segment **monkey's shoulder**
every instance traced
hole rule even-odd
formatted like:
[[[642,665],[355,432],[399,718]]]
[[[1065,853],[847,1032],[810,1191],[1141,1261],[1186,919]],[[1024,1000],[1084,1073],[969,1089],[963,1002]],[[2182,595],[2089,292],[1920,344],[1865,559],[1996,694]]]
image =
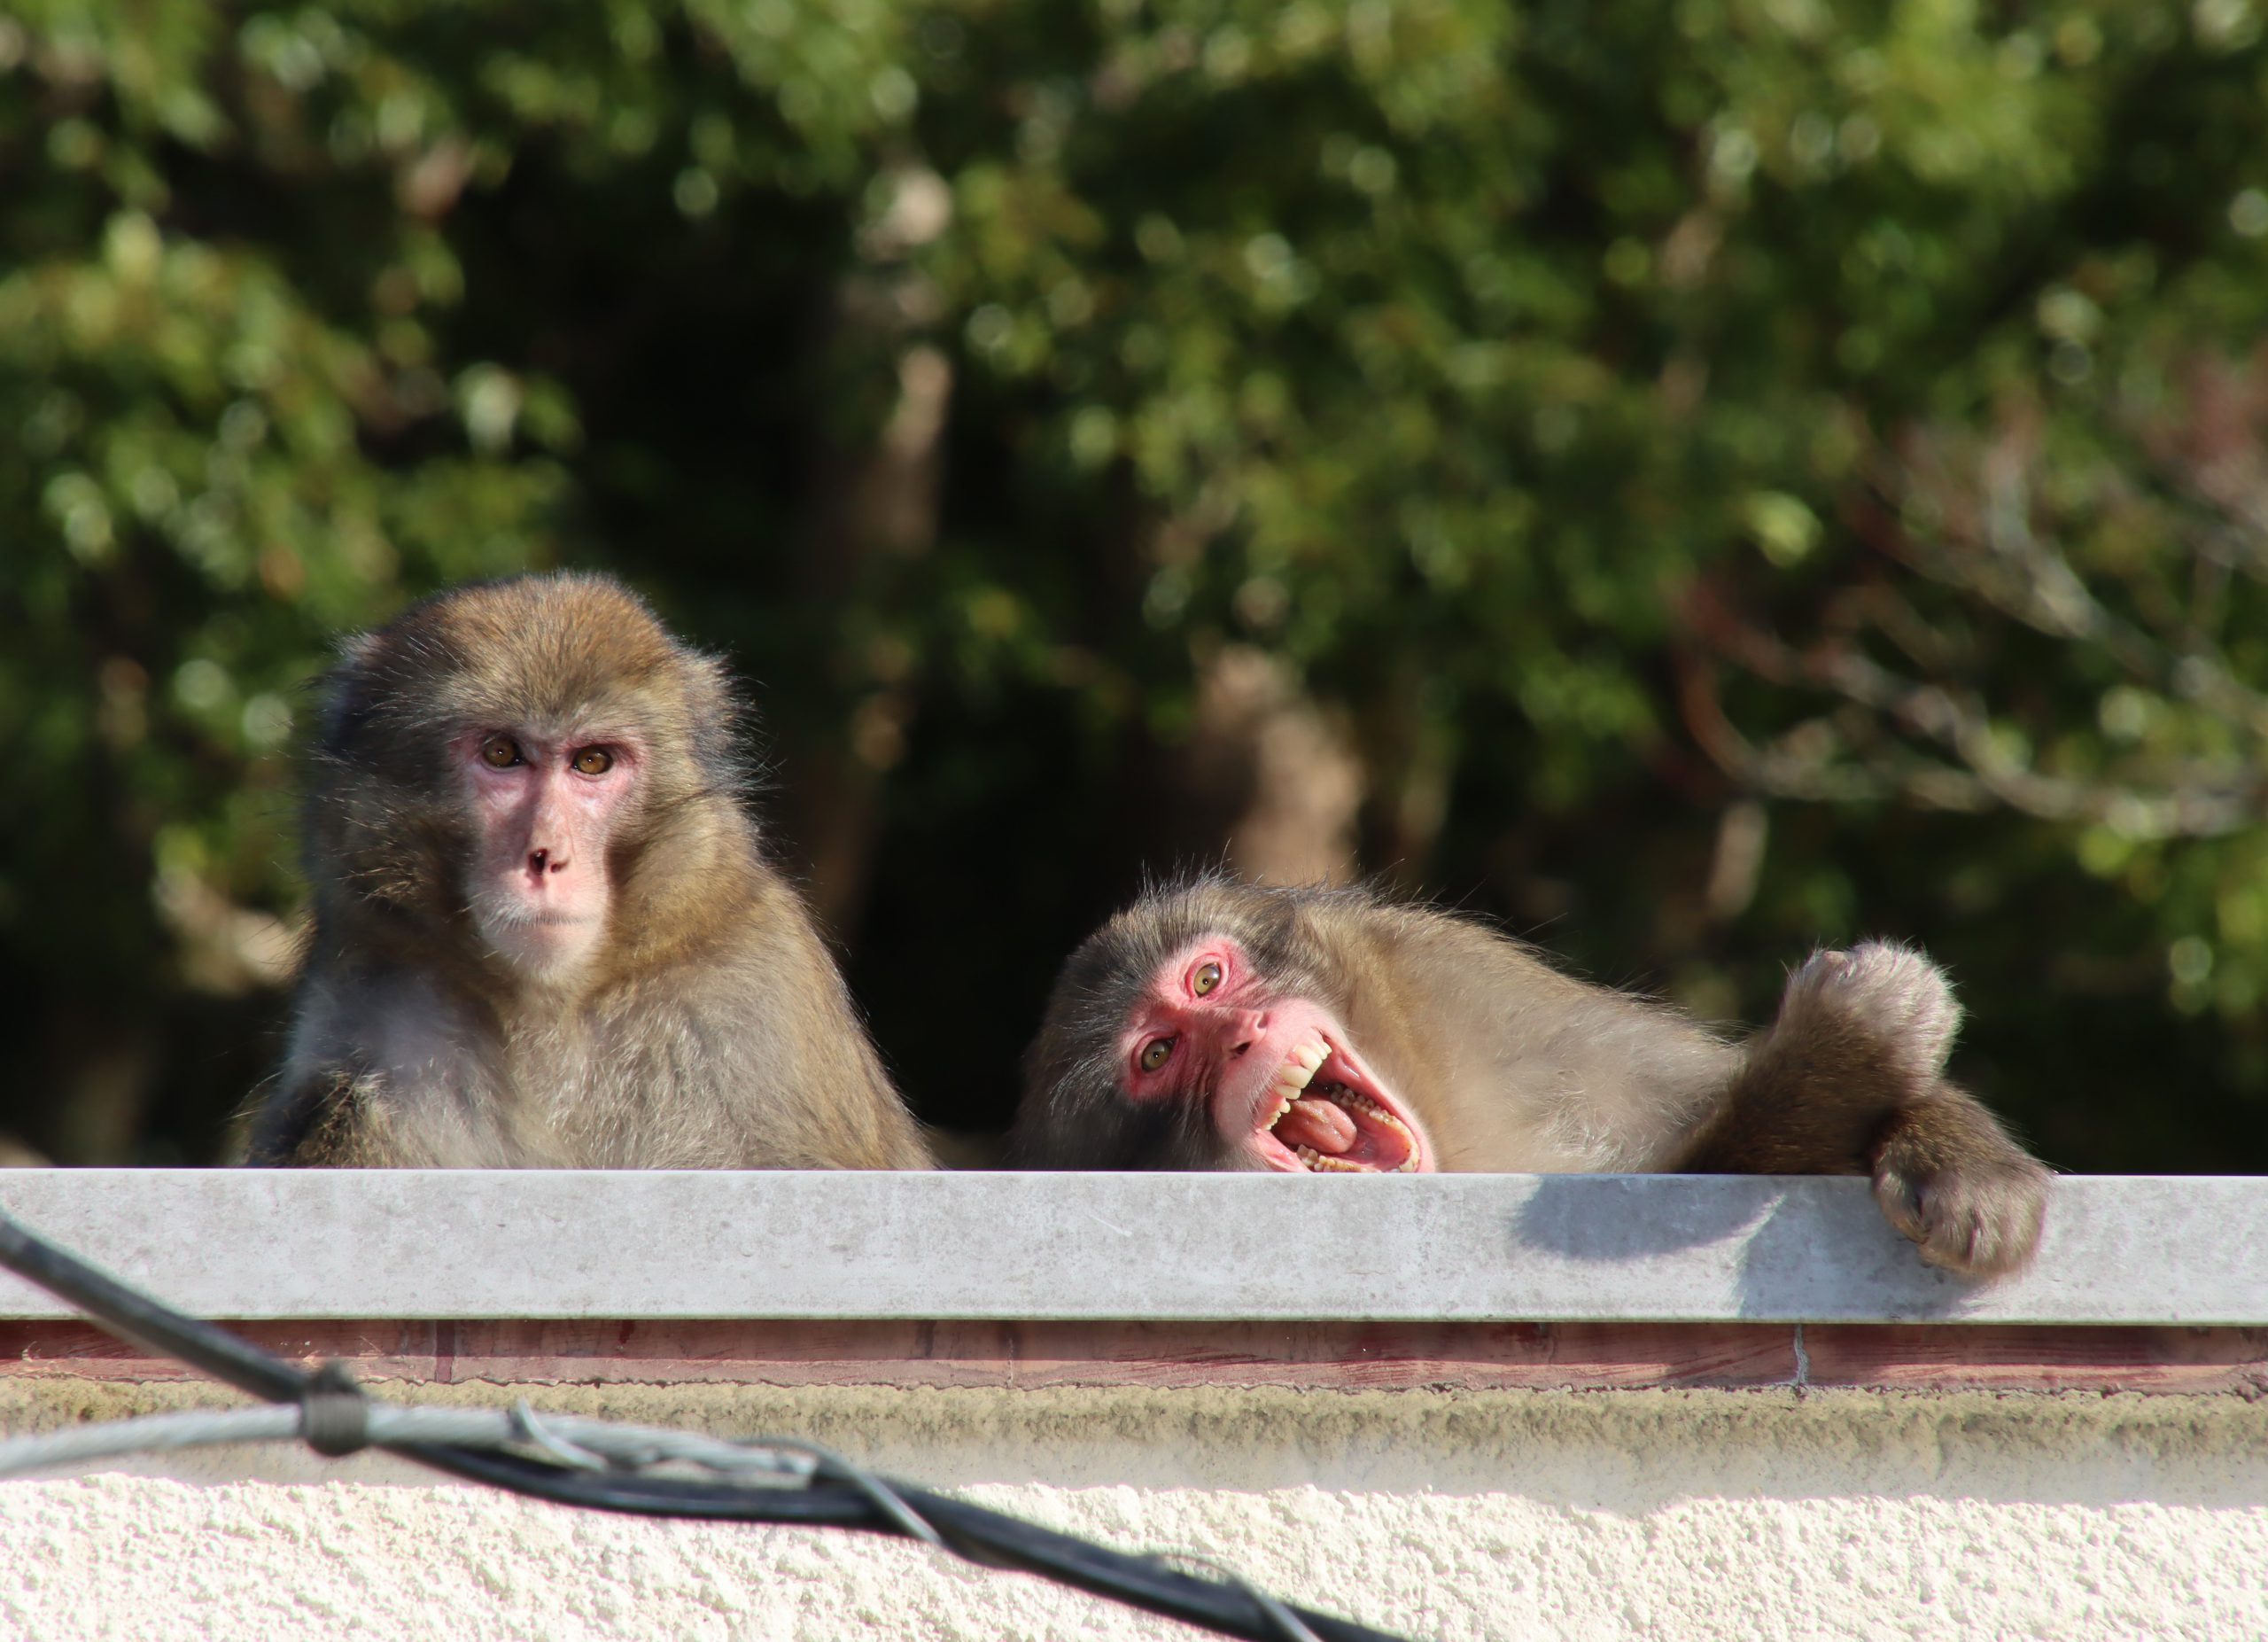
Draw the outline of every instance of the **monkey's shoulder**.
[[[298,1015],[286,1062],[286,1078],[343,1070],[383,1079],[413,1077],[434,1066],[464,1060],[494,1031],[494,1016],[480,1008],[474,994],[429,969],[408,965],[337,965],[309,971],[300,984]]]
[[[1434,1136],[1445,1170],[1547,1172],[1646,1170],[1665,1166],[1736,1065],[1739,1051],[1717,1033],[1658,1002],[1572,977],[1547,954],[1480,921],[1422,911],[1380,921],[1348,1003],[1349,1029],[1409,1093]]]
[[[520,1148],[508,1142],[499,1117],[509,1082],[502,1038],[470,993],[419,968],[386,963],[335,963],[313,965],[300,978],[295,1021],[281,1073],[255,1115],[249,1135],[249,1162],[327,1166],[499,1166],[520,1160]]]

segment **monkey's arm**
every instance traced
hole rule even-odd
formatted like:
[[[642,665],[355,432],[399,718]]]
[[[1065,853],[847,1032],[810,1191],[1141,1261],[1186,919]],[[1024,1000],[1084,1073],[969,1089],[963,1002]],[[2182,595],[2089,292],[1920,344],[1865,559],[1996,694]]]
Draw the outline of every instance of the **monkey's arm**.
[[[262,1105],[251,1125],[245,1162],[252,1166],[393,1168],[529,1167],[562,1161],[528,1146],[525,1137],[508,1132],[493,1110],[438,1081],[433,1086],[404,1090],[384,1075],[356,1065],[333,1062],[306,1069],[289,1067],[279,1086]]]
[[[360,1167],[387,1166],[397,1162],[384,1137],[384,1116],[363,1078],[344,1069],[299,1078],[270,1094],[256,1113],[250,1132],[245,1163],[252,1166]]]
[[[255,1114],[248,1133],[247,1163],[274,1166],[438,1168],[526,1166],[540,1160],[509,1126],[492,1078],[476,1049],[466,1045],[464,1022],[422,977],[384,965],[336,967],[317,963],[301,977],[294,1032],[281,1072]]]
[[[809,915],[788,884],[767,872],[747,883],[727,961],[709,955],[621,990],[607,1007],[606,1028],[625,1078],[672,1095],[646,1110],[607,1116],[619,1144],[598,1135],[589,1145],[602,1168],[936,1168],[936,1162],[891,1082]],[[706,1054],[685,1060],[675,1050],[680,1040],[704,1043]]]
[[[2016,1145],[1980,1102],[1941,1077],[1961,1014],[1942,974],[1922,955],[1891,945],[1868,944],[1852,952],[1816,953],[1790,981],[1778,1021],[1751,1046],[1716,1112],[1697,1132],[1679,1169],[1688,1172],[1868,1173],[1884,1212],[1930,1263],[1977,1276],[2000,1275],[2025,1265],[2039,1245],[2051,1172]]]
[[[753,1066],[762,1069],[729,1095],[738,1111],[741,1157],[714,1159],[706,1166],[928,1171],[939,1165],[890,1080],[838,979],[816,965],[765,990],[781,1006],[751,1029]]]

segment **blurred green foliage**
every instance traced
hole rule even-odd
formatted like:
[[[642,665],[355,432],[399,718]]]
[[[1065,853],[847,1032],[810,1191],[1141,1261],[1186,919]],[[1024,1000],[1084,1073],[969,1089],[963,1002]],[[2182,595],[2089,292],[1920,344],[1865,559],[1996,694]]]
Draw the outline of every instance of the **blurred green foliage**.
[[[1754,1017],[1807,946],[1882,931],[1920,938],[1955,969],[1973,1012],[1966,1071],[2060,1163],[2085,1169],[2246,1170],[2268,1165],[2268,835],[2260,825],[2268,701],[2268,57],[2257,4],[1589,4],[835,0],[27,4],[0,18],[0,732],[17,794],[0,812],[0,1008],[20,1049],[0,1120],[65,1160],[202,1158],[274,1049],[278,955],[295,906],[289,745],[330,639],[447,580],[556,563],[615,568],[753,680],[770,737],[783,850],[812,868],[887,1053],[932,1118],[997,1124],[1052,962],[1151,864],[1217,848],[1173,794],[1208,659],[1240,644],[1274,655],[1359,759],[1361,863],[1528,930],[1594,975]]]

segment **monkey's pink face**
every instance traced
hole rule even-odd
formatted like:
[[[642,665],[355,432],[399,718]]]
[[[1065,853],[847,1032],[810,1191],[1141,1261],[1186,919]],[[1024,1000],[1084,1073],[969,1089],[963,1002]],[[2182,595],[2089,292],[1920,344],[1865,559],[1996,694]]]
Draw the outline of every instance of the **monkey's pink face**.
[[[1235,942],[1215,938],[1194,944],[1161,966],[1122,1038],[1122,1087],[1132,1100],[1204,1102],[1232,1165],[1290,1172],[1418,1172],[1434,1169],[1431,1144],[1412,1113],[1358,1058],[1344,1026],[1327,1010],[1306,998],[1273,996]]]
[[[549,735],[525,729],[468,731],[451,745],[453,761],[461,772],[473,810],[478,841],[466,885],[470,907],[480,933],[493,951],[530,979],[552,979],[570,973],[594,949],[605,929],[610,904],[608,844],[640,773],[639,751],[619,736]]]

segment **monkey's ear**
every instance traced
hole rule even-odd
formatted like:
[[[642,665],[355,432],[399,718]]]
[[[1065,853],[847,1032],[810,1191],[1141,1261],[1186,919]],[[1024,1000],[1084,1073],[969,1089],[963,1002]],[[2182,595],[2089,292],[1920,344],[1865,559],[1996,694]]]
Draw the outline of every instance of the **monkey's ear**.
[[[689,651],[685,654],[684,676],[687,711],[691,720],[694,745],[703,758],[729,759],[734,730],[744,710],[728,670],[720,658],[705,653]]]
[[[375,665],[383,642],[383,634],[376,631],[345,635],[338,643],[338,669],[342,672],[367,670]]]
[[[385,635],[381,630],[348,635],[338,642],[338,662],[318,681],[317,746],[325,752],[334,752],[356,735],[368,717],[373,681],[382,669]]]

